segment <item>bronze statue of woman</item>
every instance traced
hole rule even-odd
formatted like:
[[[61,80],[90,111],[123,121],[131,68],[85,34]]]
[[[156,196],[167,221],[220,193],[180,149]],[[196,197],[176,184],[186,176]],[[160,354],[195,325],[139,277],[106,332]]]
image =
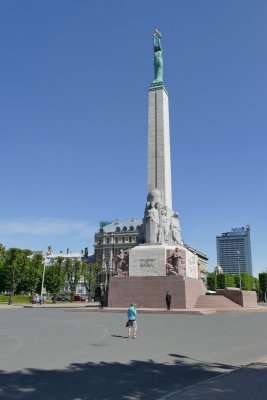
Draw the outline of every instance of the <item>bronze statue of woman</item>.
[[[161,35],[160,33],[157,29],[153,35],[154,53],[154,81],[152,82],[163,82],[163,60],[162,53],[161,40],[160,42]]]

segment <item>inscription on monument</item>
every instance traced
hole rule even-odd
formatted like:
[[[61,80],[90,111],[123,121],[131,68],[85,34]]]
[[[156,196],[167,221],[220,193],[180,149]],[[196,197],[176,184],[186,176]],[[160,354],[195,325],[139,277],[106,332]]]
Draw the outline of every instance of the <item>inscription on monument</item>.
[[[152,258],[147,258],[145,259],[140,259],[140,268],[153,268],[155,267],[156,259]]]
[[[129,250],[129,258],[130,256],[129,265],[129,276],[166,276],[165,259],[165,248],[162,246],[154,246],[137,246]]]

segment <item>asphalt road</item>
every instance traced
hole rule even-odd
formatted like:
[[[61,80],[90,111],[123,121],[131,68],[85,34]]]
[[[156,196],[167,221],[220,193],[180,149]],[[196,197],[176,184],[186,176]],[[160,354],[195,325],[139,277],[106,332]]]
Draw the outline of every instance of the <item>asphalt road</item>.
[[[196,384],[232,371],[239,371],[240,366],[267,359],[267,313],[220,313],[208,315],[172,315],[156,314],[138,315],[138,340],[127,340],[126,315],[114,313],[65,311],[61,309],[14,309],[0,310],[1,325],[0,334],[0,399],[11,400],[48,400],[72,400],[159,399],[171,392],[179,392]]]

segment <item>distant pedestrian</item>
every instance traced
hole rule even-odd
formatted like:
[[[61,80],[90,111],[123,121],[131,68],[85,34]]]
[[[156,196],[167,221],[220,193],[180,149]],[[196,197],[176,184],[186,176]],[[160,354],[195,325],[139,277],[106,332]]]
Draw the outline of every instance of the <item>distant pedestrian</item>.
[[[39,304],[42,305],[43,303],[43,295],[41,294],[39,298]]]
[[[137,311],[135,307],[136,306],[133,302],[128,309],[127,311],[127,315],[128,319],[126,326],[128,327],[128,339],[132,338],[135,339],[136,339],[137,329],[137,323],[136,319]]]
[[[103,309],[104,307],[104,293],[101,293],[100,298],[100,308]]]
[[[46,295],[44,293],[43,298],[43,304],[46,304]]]
[[[166,300],[167,310],[170,310],[172,296],[171,295],[169,292],[170,291],[167,291],[166,296]]]

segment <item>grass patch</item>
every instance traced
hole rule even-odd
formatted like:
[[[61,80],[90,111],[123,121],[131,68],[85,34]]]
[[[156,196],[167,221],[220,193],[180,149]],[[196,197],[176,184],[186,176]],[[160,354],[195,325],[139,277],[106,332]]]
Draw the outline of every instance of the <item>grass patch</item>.
[[[13,304],[24,304],[29,303],[29,296],[27,295],[15,295],[13,299]],[[7,304],[9,300],[9,295],[2,295],[1,293],[0,298],[0,304]]]

